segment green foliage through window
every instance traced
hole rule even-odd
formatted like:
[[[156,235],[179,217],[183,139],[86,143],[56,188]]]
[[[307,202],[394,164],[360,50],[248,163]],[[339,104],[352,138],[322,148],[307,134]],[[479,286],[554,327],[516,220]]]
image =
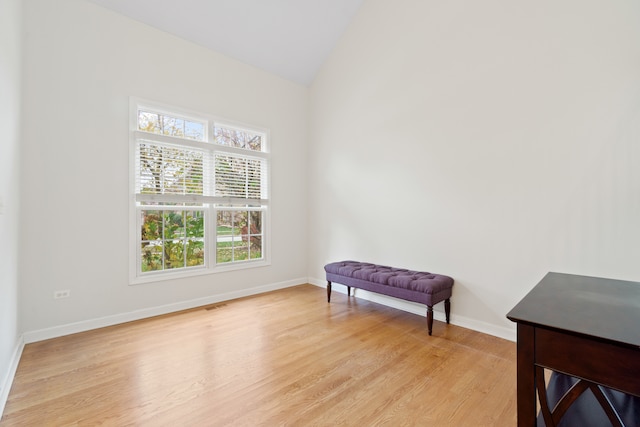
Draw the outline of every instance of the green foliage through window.
[[[261,259],[263,250],[262,241],[262,222],[263,212],[259,210],[218,210],[217,217],[218,230],[216,248],[216,263],[225,263],[256,259]]]
[[[142,210],[141,248],[141,272],[165,270],[200,266],[204,265],[205,256],[204,235],[204,212],[196,210]]]

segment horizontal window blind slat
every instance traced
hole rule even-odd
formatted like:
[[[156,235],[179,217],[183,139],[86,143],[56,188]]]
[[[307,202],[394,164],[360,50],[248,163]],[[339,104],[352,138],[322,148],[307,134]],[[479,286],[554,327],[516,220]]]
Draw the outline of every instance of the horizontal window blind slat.
[[[263,189],[263,172],[265,169],[264,161],[260,159],[254,159],[242,156],[227,154],[215,154],[215,195],[221,197],[262,198],[265,193]]]
[[[189,147],[178,147],[171,145],[166,145],[145,141],[139,141],[137,145],[136,160],[136,193],[161,194],[204,194],[205,171],[208,167],[208,158],[205,152]]]
[[[135,199],[137,202],[156,203],[185,203],[192,204],[196,203],[207,204],[230,205],[264,206],[269,205],[269,200],[265,199],[251,199],[228,197],[205,196],[191,195],[163,194],[136,194]]]
[[[212,144],[205,141],[200,141],[167,135],[155,134],[137,130],[138,131],[133,131],[136,141],[145,141],[151,143],[172,145],[173,146],[180,146],[203,150],[211,150]]]
[[[214,169],[209,166],[210,154],[205,150],[159,143],[146,140],[138,141],[136,161],[137,172],[136,181],[136,192],[142,194],[185,194],[208,195],[210,187],[217,197],[248,199],[265,199],[266,193],[264,185],[266,165],[265,160],[232,154],[224,154],[218,153],[214,155]]]

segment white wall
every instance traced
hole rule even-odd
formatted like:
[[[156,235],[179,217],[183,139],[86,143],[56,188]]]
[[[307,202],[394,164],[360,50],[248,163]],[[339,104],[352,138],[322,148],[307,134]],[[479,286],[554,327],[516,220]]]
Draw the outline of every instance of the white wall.
[[[154,307],[177,308],[176,303],[246,294],[267,286],[283,286],[306,281],[306,176],[305,172],[308,93],[307,89],[149,27],[82,0],[27,0],[25,4],[23,153],[22,164],[21,291],[24,297],[21,309],[24,330],[32,340],[75,329],[59,327],[81,321],[80,329],[93,325],[88,320],[107,318],[95,325],[128,318],[119,314],[145,315]],[[272,264],[268,267],[133,286],[128,285],[129,239],[129,174],[128,101],[130,95],[269,128],[271,132],[272,174]],[[54,290],[71,289],[70,299],[53,300]]]
[[[24,85],[22,128],[20,254],[21,331],[30,332],[104,318],[116,321],[121,313],[145,314],[155,307],[251,292],[267,285],[288,285],[308,277],[321,284],[325,262],[351,258],[449,274],[454,277],[453,322],[508,336],[514,328],[504,314],[549,270],[639,280],[640,204],[639,148],[640,124],[640,11],[636,1],[540,2],[514,5],[506,1],[471,2],[366,1],[312,87],[311,91],[80,0],[25,0]],[[128,97],[132,95],[270,128],[272,137],[273,255],[271,267],[134,286],[128,286]],[[20,102],[14,88],[12,97],[2,99],[2,108],[12,110]],[[17,195],[10,193],[5,202],[17,222]],[[9,326],[10,338],[0,346],[5,355],[15,343],[15,327]],[[71,298],[53,301],[53,290],[71,289]],[[15,303],[16,285],[1,288]],[[15,258],[3,272],[15,280]],[[2,55],[15,55],[13,47],[2,47]],[[9,316],[15,320],[15,306],[9,303]],[[7,147],[15,152],[17,135]],[[101,161],[88,163],[87,156],[97,156]],[[17,75],[18,60],[9,67]]]
[[[1,416],[19,351],[18,294],[18,248],[19,176],[20,106],[20,81],[21,58],[20,53],[21,9],[19,0],[0,0],[0,416]]]
[[[310,276],[321,283],[324,263],[348,258],[452,275],[455,279],[451,321],[512,338],[514,327],[504,316],[549,270],[640,281],[640,4],[636,1],[566,1],[510,2],[505,0],[440,2],[368,0],[363,6],[312,86],[310,113]]]

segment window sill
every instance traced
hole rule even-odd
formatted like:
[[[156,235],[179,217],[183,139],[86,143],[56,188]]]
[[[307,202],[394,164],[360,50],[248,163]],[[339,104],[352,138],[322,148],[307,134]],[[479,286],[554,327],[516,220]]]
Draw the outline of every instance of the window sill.
[[[271,263],[267,260],[258,260],[254,261],[247,261],[226,265],[221,265],[210,268],[203,267],[186,271],[151,273],[130,278],[129,285],[136,285],[171,280],[179,279],[198,276],[249,269],[268,266]]]

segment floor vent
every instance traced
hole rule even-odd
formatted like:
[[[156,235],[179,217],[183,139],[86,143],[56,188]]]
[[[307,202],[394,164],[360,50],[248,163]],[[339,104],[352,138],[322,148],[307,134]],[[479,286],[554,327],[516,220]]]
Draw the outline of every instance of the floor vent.
[[[217,309],[223,307],[224,307],[228,304],[216,304],[218,305],[213,305],[205,307],[205,310],[209,311],[212,310]]]

